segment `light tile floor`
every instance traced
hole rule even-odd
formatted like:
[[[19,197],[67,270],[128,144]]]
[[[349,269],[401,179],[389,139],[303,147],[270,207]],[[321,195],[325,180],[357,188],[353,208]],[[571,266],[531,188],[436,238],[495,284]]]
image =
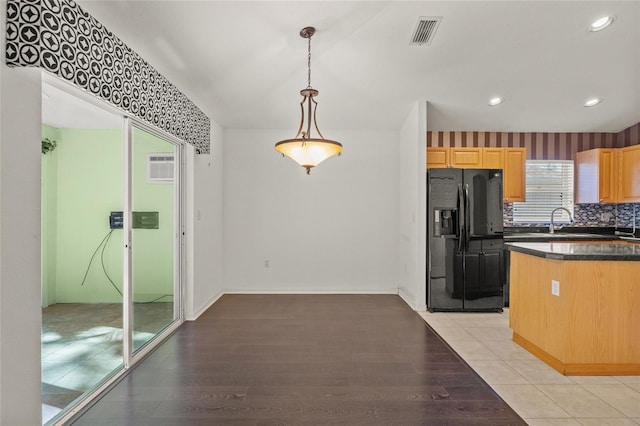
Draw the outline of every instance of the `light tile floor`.
[[[550,425],[621,426],[640,424],[640,376],[563,376],[512,341],[512,332],[508,325],[509,312],[506,308],[503,313],[438,313],[420,312],[421,316],[529,425],[536,426]]]

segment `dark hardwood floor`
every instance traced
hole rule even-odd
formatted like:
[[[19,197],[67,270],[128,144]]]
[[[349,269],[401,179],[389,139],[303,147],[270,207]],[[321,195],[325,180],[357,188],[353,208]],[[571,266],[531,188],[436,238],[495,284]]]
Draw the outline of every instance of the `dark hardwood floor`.
[[[384,424],[461,425],[527,425],[414,311],[397,296],[389,295],[225,295],[195,322],[187,322],[172,336],[73,424],[78,425],[195,425],[236,424],[243,425],[300,424],[380,425]]]

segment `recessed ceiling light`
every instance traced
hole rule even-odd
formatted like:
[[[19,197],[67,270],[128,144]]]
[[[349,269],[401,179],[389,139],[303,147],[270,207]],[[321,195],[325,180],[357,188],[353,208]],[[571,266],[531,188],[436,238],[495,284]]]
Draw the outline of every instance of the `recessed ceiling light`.
[[[504,100],[504,98],[500,97],[494,97],[489,100],[489,106],[495,106],[501,104]]]
[[[600,31],[606,28],[613,23],[615,17],[611,16],[607,16],[600,18],[590,24],[589,29],[592,32]]]
[[[584,104],[585,107],[591,107],[596,105],[602,102],[602,99],[600,98],[590,98],[592,99],[588,99]]]

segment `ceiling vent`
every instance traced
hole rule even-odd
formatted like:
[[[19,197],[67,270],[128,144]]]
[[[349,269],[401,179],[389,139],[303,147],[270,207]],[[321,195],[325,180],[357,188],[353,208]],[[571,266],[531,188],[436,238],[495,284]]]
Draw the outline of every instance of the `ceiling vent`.
[[[416,45],[420,46],[425,44],[428,45],[430,44],[441,21],[442,17],[432,17],[419,17],[414,31],[410,41],[410,45]]]

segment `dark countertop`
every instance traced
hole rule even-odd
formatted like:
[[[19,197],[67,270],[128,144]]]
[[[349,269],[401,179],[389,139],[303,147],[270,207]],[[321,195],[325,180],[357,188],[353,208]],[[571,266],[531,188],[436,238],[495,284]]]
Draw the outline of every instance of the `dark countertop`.
[[[590,244],[565,242],[511,242],[506,244],[508,250],[544,258],[556,260],[594,260],[617,261],[640,261],[640,245],[630,244],[617,244],[613,243],[603,244],[594,243]]]
[[[504,234],[504,242],[546,242],[563,240],[561,241],[592,241],[601,240],[605,241],[618,240],[618,236],[607,234],[564,232],[549,233],[541,233],[537,232],[533,233],[526,233]]]
[[[611,241],[628,238],[619,236],[617,231],[622,231],[621,234],[626,235],[631,235],[631,229],[608,227],[594,227],[566,226],[561,229],[557,230],[553,233],[549,233],[549,226],[504,226],[504,242],[540,242],[563,241]]]

